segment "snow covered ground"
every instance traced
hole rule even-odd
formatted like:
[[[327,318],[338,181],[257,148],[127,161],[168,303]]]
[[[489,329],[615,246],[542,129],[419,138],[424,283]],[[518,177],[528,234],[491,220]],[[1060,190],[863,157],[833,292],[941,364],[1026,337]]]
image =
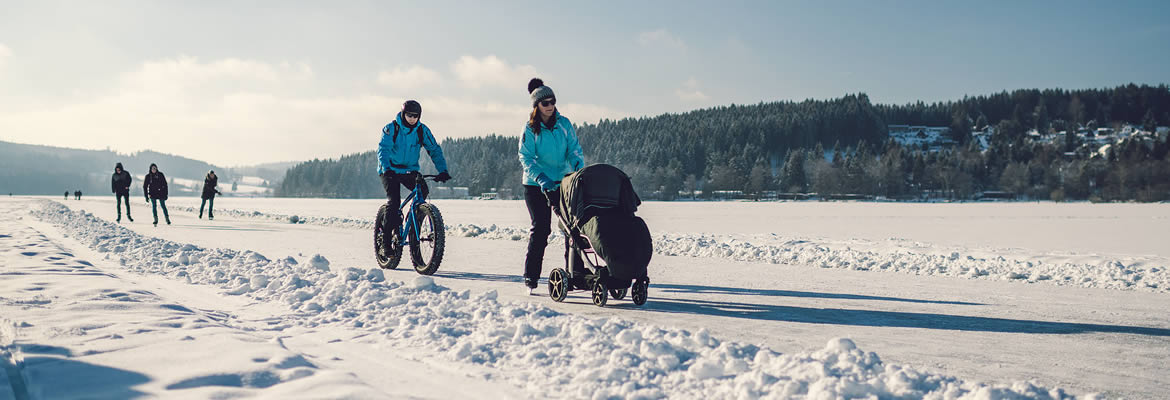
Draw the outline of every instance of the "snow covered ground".
[[[170,202],[174,225],[151,227],[149,210],[135,203],[136,222],[113,225],[113,199],[97,198],[63,203],[14,198],[0,201],[0,341],[14,398],[65,398],[95,393],[199,398],[255,395],[263,397],[580,398],[932,397],[1039,398],[1101,393],[1108,397],[1159,398],[1170,389],[1170,323],[1165,240],[1170,210],[1166,205],[778,203],[647,203],[640,211],[656,236],[650,302],[640,309],[620,300],[598,309],[579,291],[562,304],[521,294],[518,274],[523,257],[526,216],[522,202],[437,200],[451,229],[445,263],[433,279],[417,277],[411,270],[377,271],[370,254],[369,218],[379,202],[343,200],[221,199],[216,221],[195,220],[199,199],[175,198]],[[554,247],[546,256],[546,272],[561,255]]]

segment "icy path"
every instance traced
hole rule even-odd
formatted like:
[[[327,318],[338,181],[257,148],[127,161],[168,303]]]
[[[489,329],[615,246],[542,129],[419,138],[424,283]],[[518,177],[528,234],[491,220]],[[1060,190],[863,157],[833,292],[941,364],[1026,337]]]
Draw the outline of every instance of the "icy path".
[[[942,382],[940,376],[953,375],[979,381],[1035,380],[1039,385],[1154,399],[1166,391],[1169,325],[1163,310],[1169,306],[1164,294],[906,275],[682,257],[657,257],[650,275],[654,278],[650,304],[639,310],[619,301],[615,308],[597,309],[581,294],[572,295],[568,304],[554,304],[546,298],[519,297],[516,272],[523,251],[521,242],[459,238],[452,240],[448,259],[435,281],[450,292],[476,294],[499,288],[499,301],[534,301],[538,307],[592,317],[618,317],[640,323],[680,328],[679,336],[711,338],[717,349],[730,346],[731,341],[767,346],[779,354],[742,346],[739,351],[688,350],[702,357],[674,355],[686,372],[681,394],[711,394],[734,387],[774,394],[785,392],[758,381],[745,383],[718,378],[743,367],[736,359],[746,362],[749,371],[760,371],[759,354],[814,359],[842,351],[850,342],[830,340],[844,335],[889,361],[917,366],[911,382]],[[199,246],[255,250],[261,254],[296,255],[297,266],[310,264],[307,256],[321,252],[334,268],[356,266],[362,271],[370,267],[368,234],[362,231],[227,218],[208,223],[186,215],[175,215],[176,226],[154,228],[140,221],[129,226],[141,232]],[[621,348],[620,332],[638,331],[639,344],[656,337],[654,331],[624,322],[603,320],[594,329],[616,333],[605,342],[613,352]],[[470,359],[473,364],[492,365],[515,380],[519,366],[489,360]],[[649,358],[640,344],[634,364],[643,368],[663,362],[659,356]],[[385,281],[414,280],[413,271],[390,271]],[[156,268],[188,267],[173,253]],[[524,305],[524,318],[563,318],[559,313],[543,315]],[[793,375],[792,368],[766,371],[761,378]],[[231,293],[257,295],[238,283],[226,288]],[[545,321],[532,324],[536,344],[548,332],[538,329]],[[590,378],[616,385],[612,376],[590,374]],[[531,354],[534,343],[523,343],[518,352]],[[107,238],[86,244],[110,248]],[[461,346],[446,354],[460,360]],[[547,264],[555,263],[557,251],[550,250]],[[719,384],[692,386],[712,379]],[[254,277],[246,275],[249,289]],[[710,355],[711,363],[699,363]],[[292,306],[309,306],[303,301]]]

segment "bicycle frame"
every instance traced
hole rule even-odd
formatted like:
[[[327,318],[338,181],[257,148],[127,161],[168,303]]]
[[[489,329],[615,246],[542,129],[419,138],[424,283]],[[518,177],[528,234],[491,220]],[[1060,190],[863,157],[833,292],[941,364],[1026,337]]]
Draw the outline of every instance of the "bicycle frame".
[[[426,184],[426,178],[433,178],[437,175],[423,175],[419,174],[416,179],[416,183],[410,194],[405,198],[399,208],[401,210],[405,210],[403,213],[403,220],[398,232],[403,245],[412,240],[417,240],[420,228],[415,214],[415,209],[426,201],[425,195],[422,189]],[[409,209],[406,208],[410,205]]]

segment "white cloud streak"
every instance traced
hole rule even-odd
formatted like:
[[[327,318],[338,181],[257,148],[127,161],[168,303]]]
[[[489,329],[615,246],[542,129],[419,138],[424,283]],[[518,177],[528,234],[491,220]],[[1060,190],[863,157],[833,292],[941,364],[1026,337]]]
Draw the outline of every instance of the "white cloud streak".
[[[4,68],[7,58],[12,56],[13,53],[11,49],[2,43],[0,43],[0,71]]]
[[[638,42],[642,45],[648,47],[659,47],[676,50],[687,50],[686,43],[673,35],[665,29],[661,29],[648,32],[643,32],[638,35]]]
[[[518,88],[526,89],[525,85],[529,79],[538,76],[536,68],[530,65],[510,65],[505,61],[493,55],[480,58],[465,55],[461,57],[451,65],[451,70],[459,81],[465,86],[471,88],[489,87]]]
[[[407,67],[398,66],[392,70],[385,70],[379,71],[377,78],[377,82],[382,85],[397,89],[410,90],[431,86],[440,83],[442,79],[439,73],[433,70],[417,65]]]
[[[691,102],[703,101],[710,98],[700,90],[700,83],[693,76],[683,83],[683,87],[676,89],[675,93],[680,100]]]

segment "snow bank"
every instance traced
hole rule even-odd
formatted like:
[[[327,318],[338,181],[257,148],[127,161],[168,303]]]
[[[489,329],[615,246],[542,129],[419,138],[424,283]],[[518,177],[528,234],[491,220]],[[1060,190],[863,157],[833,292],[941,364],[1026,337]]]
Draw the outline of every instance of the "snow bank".
[[[1096,264],[1084,264],[1053,261],[1012,259],[1001,256],[985,257],[961,253],[970,250],[945,251],[941,255],[933,246],[918,244],[916,250],[908,250],[899,243],[900,239],[889,239],[893,243],[884,245],[868,243],[864,247],[879,247],[887,250],[872,250],[856,249],[846,244],[835,244],[783,237],[776,235],[759,235],[748,240],[726,236],[694,234],[655,235],[654,245],[656,254],[684,256],[725,258],[750,262],[778,263],[872,271],[888,271],[924,275],[937,275],[978,279],[1003,280],[1112,289],[1137,289],[1158,292],[1170,292],[1170,273],[1165,266],[1150,266],[1140,262],[1125,263],[1121,260],[1106,260]]]
[[[944,249],[921,243],[905,246],[901,239],[890,239],[889,243],[835,243],[822,240],[771,235],[714,235],[698,233],[676,234],[654,234],[654,251],[660,255],[719,258],[748,262],[801,265],[871,271],[885,271],[924,275],[937,275],[975,279],[1000,280],[1124,290],[1142,290],[1165,293],[1170,291],[1170,267],[1160,263],[1104,258],[1095,263],[1064,262],[1059,256],[1046,259],[1019,259],[1001,256],[987,257],[978,254],[986,253],[963,248]],[[239,218],[249,218],[283,223],[290,222],[343,228],[372,229],[373,219],[294,216],[253,211],[226,210],[220,212]],[[520,241],[528,238],[528,227],[464,224],[446,225],[448,235],[486,239]],[[560,231],[553,229],[552,241],[562,240]]]
[[[298,263],[290,257],[273,260],[254,252],[204,248],[144,236],[81,211],[72,211],[61,204],[47,201],[33,214],[134,272],[164,275],[194,284],[216,285],[230,294],[284,303],[293,311],[268,329],[281,330],[291,326],[342,326],[378,334],[386,346],[432,349],[436,358],[491,367],[507,379],[540,397],[609,399],[704,398],[857,398],[1073,398],[1061,389],[1048,389],[1021,382],[1008,385],[992,385],[962,380],[883,362],[876,353],[862,351],[850,339],[833,339],[822,349],[805,353],[783,354],[753,345],[721,341],[703,330],[697,332],[639,324],[615,318],[591,318],[562,314],[536,303],[499,304],[495,290],[474,296],[469,291],[455,292],[436,284],[432,278],[420,276],[410,283],[387,282],[380,269],[318,269],[324,258]]]

